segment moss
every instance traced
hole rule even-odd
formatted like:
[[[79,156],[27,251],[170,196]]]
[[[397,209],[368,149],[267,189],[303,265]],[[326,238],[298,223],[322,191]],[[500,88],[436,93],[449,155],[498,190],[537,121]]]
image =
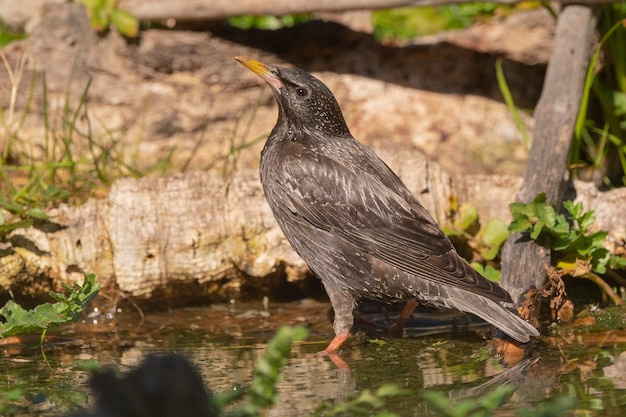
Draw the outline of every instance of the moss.
[[[588,312],[582,316],[585,317],[587,316],[595,318],[595,323],[586,329],[590,332],[623,329],[625,326],[623,306],[613,305],[615,306],[610,306],[604,309],[596,308],[590,308]]]

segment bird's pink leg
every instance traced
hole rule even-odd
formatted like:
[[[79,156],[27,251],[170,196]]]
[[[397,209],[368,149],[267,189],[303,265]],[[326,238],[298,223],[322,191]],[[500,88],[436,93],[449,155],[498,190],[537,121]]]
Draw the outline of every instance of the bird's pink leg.
[[[418,305],[418,303],[414,301],[411,301],[406,303],[395,322],[389,329],[390,334],[395,337],[401,337],[406,322],[413,312]]]
[[[344,332],[337,334],[329,344],[325,350],[318,353],[324,355],[334,354],[345,341],[349,335],[349,330],[344,331]]]
[[[324,355],[328,357],[335,365],[338,369],[345,370],[349,370],[349,367],[345,361],[341,357],[337,352],[339,348],[348,337],[349,335],[349,330],[340,333],[335,336],[326,349],[318,353],[318,355]]]

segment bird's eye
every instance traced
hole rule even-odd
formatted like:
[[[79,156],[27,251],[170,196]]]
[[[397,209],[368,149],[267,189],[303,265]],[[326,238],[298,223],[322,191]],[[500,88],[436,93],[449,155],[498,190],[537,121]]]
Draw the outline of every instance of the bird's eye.
[[[304,88],[300,88],[296,89],[296,94],[301,97],[306,97],[308,95],[308,91]]]

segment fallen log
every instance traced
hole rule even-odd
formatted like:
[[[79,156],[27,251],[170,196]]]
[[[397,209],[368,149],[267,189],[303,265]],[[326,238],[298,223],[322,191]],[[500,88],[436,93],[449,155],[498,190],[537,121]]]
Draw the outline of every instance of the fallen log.
[[[228,288],[234,295],[245,282],[277,273],[289,281],[303,280],[308,274],[307,267],[289,246],[276,224],[264,198],[256,169],[241,169],[228,182],[216,173],[194,172],[163,178],[124,179],[114,183],[108,196],[102,200],[90,199],[86,204],[76,207],[62,206],[49,212],[54,227],[34,227],[13,233],[13,264],[21,267],[9,277],[6,270],[0,271],[2,286],[15,290],[34,277],[51,280],[53,287],[62,282],[80,282],[84,273],[95,273],[104,287],[115,287],[133,297],[147,299],[156,294],[168,294],[168,289],[180,285],[199,285],[208,291],[218,292]],[[378,151],[442,225],[449,221],[450,201],[469,202],[477,207],[482,223],[496,216],[509,222],[508,206],[522,182],[516,177],[478,175],[454,178],[423,156],[415,153],[408,155],[399,148],[393,151]],[[597,210],[597,227],[610,230],[610,240],[623,245],[626,223],[622,210],[626,189],[599,192],[591,183],[577,183],[577,201],[582,201],[585,208]]]

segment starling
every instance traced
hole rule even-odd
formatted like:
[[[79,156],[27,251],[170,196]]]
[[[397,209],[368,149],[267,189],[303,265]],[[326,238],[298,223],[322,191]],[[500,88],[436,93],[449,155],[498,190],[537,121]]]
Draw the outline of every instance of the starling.
[[[538,330],[509,310],[512,300],[507,291],[483,277],[458,255],[450,241],[433,219],[392,170],[371,150],[359,142],[351,135],[335,97],[319,79],[301,70],[268,65],[237,56],[238,61],[258,75],[269,84],[278,104],[278,120],[266,142],[261,156],[260,177],[266,198],[280,227],[292,247],[322,281],[335,313],[333,327],[336,336],[322,353],[334,353],[346,339],[353,324],[353,310],[360,298],[388,301],[407,301],[409,313],[419,303],[439,308],[455,309],[477,315],[520,343],[530,342],[529,336],[539,336]]]

